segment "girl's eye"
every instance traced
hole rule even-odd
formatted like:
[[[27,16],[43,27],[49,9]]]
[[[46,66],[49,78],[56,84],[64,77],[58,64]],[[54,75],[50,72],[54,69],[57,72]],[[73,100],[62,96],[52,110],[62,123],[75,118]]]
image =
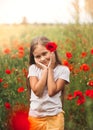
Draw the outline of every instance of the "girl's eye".
[[[46,56],[48,52],[44,52],[40,55],[39,55],[33,56],[38,59],[42,56]]]
[[[39,59],[41,57],[39,56],[35,56],[36,59]]]
[[[45,52],[42,54],[43,56],[47,55],[47,52]]]

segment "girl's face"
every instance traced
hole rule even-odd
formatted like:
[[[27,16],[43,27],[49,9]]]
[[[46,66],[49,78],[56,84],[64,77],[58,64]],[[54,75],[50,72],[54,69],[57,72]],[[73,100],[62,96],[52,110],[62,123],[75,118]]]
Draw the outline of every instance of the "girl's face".
[[[45,46],[41,45],[37,45],[34,51],[33,50],[34,59],[43,64],[47,66],[48,66],[50,60],[50,56],[51,52],[48,50],[47,50]]]

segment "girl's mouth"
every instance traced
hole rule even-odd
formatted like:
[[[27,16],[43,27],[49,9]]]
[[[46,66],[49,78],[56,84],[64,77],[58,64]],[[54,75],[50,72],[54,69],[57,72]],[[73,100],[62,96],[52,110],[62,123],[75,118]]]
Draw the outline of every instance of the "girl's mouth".
[[[41,63],[44,64],[46,66],[48,66],[48,61],[44,62]]]

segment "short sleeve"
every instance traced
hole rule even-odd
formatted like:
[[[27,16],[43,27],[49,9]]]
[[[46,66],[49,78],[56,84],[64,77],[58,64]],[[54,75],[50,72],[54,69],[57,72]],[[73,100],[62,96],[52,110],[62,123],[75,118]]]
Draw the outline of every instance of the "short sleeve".
[[[34,64],[30,66],[28,72],[28,79],[30,76],[34,76],[38,77],[38,69],[37,68]]]
[[[63,79],[69,83],[70,81],[70,71],[68,67],[64,66],[62,67],[61,67],[60,71],[59,78]]]

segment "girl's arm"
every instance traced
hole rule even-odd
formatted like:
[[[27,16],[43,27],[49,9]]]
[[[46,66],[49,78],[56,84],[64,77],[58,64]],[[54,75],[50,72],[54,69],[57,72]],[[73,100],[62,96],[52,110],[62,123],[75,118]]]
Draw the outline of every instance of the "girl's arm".
[[[64,89],[65,84],[68,83],[66,81],[62,79],[58,79],[57,81],[54,81],[54,74],[53,69],[55,66],[55,64],[56,60],[55,62],[55,57],[54,53],[51,53],[50,62],[48,68],[48,78],[47,82],[48,88],[48,92],[49,96],[53,96],[60,91]]]
[[[41,97],[43,93],[46,83],[47,75],[47,68],[43,70],[42,71],[42,75],[40,79],[38,81],[38,78],[34,76],[31,76],[29,80],[30,80],[30,84],[31,88],[35,94],[36,96]]]
[[[34,76],[31,76],[30,79],[30,84],[31,88],[35,94],[36,96],[41,97],[43,93],[45,86],[46,86],[47,74],[48,71],[46,66],[43,64],[39,62],[35,59],[36,65],[40,68],[42,69],[42,74],[40,79],[38,81],[38,78]]]
[[[63,90],[64,87],[66,83],[66,81],[62,79],[58,79],[56,82],[54,81],[53,70],[50,66],[48,69],[48,78],[47,82],[48,88],[48,92],[49,96],[53,96],[60,91]]]

